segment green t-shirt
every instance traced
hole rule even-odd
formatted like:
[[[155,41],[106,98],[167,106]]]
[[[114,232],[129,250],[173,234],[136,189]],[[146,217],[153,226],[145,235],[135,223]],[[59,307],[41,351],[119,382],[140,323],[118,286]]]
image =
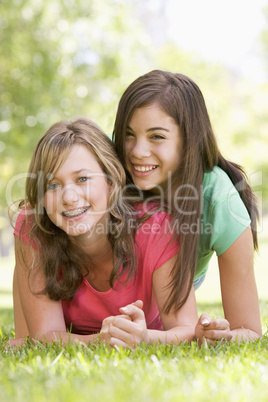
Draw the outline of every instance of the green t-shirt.
[[[250,224],[250,218],[245,206],[239,195],[239,194],[229,177],[223,170],[218,167],[214,167],[212,171],[204,174],[203,185],[203,203],[202,208],[200,237],[199,242],[197,266],[195,280],[200,278],[205,274],[208,268],[208,264],[214,252],[219,256],[225,252],[243,232]]]

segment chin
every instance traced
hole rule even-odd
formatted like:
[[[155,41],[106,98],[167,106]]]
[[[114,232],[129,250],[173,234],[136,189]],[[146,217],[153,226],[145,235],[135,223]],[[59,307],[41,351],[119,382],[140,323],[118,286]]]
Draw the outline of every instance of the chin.
[[[156,189],[154,188],[158,186],[152,183],[135,183],[136,187],[141,190],[144,191],[149,191],[154,189]]]
[[[141,183],[136,181],[135,183],[134,181],[135,186],[139,189],[145,191],[153,187],[149,184],[147,186],[145,183]]]

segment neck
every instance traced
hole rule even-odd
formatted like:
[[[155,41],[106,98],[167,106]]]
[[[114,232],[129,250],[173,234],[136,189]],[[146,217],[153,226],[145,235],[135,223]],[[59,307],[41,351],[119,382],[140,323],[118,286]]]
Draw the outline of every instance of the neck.
[[[110,228],[109,224],[111,220],[106,216],[95,225],[94,225],[84,233],[80,235],[72,237],[72,241],[90,258],[92,258],[97,255],[100,255],[107,250],[111,249],[111,245],[108,237]]]
[[[102,236],[95,236],[79,239],[74,239],[74,241],[77,245],[90,259],[97,258],[100,256],[105,256],[105,254],[109,253],[113,250],[112,249],[108,236]]]
[[[112,247],[107,237],[96,243],[91,242],[90,245],[86,244],[83,250],[88,256],[90,261],[89,262],[88,269],[85,278],[90,284],[92,287],[98,291],[104,292],[109,290],[111,287],[110,283],[110,279],[111,273],[113,269],[113,252]]]

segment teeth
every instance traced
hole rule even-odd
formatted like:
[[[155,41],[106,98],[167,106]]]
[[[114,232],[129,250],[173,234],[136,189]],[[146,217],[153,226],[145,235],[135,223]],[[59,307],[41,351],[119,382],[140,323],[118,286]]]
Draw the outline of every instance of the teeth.
[[[156,168],[158,166],[153,165],[155,166],[135,166],[134,164],[134,169],[141,172],[145,172],[150,171]]]
[[[90,208],[88,207],[84,208],[82,208],[75,210],[62,212],[62,216],[63,215],[67,217],[74,217],[79,215],[85,212]]]

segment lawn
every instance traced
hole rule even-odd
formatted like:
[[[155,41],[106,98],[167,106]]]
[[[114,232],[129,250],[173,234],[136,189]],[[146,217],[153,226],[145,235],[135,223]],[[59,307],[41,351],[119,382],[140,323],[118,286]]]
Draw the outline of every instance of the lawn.
[[[140,346],[136,350],[110,349],[108,347],[98,346],[69,345],[64,348],[57,344],[48,346],[36,345],[28,345],[19,350],[5,349],[6,339],[13,333],[12,308],[4,308],[0,310],[1,329],[0,348],[1,352],[0,369],[0,393],[2,402],[11,401],[41,402],[46,401],[96,401],[229,401],[268,401],[268,336],[267,331],[262,339],[249,344],[218,344],[215,348],[203,345],[200,349],[194,341],[189,345],[167,346]],[[214,315],[220,314],[220,305],[207,304],[198,306]],[[264,324],[268,324],[268,302],[261,302],[262,319]]]
[[[267,270],[268,244],[266,237],[262,236],[261,240],[260,255],[256,257],[256,276],[261,300],[260,305],[264,337],[260,340],[239,345],[235,343],[220,343],[215,347],[203,345],[200,349],[196,343],[174,346],[140,346],[135,350],[111,349],[101,346],[69,345],[64,348],[57,344],[47,346],[30,344],[18,350],[6,349],[6,340],[13,335],[13,323],[11,289],[13,258],[3,260],[0,267],[1,280],[0,293],[0,402],[12,401],[41,402],[107,401],[111,402],[132,401],[236,401],[268,401],[268,274]],[[199,312],[208,312],[214,317],[222,316],[222,312],[216,266],[212,262],[207,279],[197,294]]]

